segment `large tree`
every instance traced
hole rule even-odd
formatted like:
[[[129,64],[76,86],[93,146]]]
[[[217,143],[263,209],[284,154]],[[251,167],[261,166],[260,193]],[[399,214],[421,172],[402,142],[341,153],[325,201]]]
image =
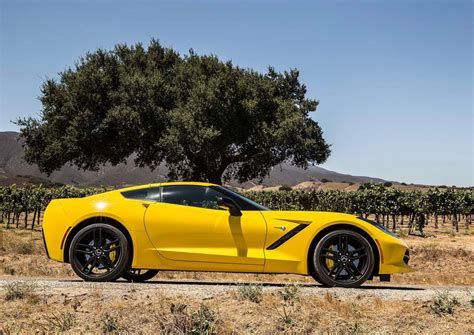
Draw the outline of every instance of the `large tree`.
[[[83,57],[72,67],[60,73],[58,78],[46,80],[43,84],[40,97],[43,107],[40,117],[17,120],[26,147],[25,156],[28,163],[36,163],[42,171],[49,174],[68,163],[83,169],[94,170],[106,163],[118,164],[134,153],[136,164],[154,168],[163,162],[168,166],[170,179],[205,180],[217,183],[234,178],[241,182],[266,176],[271,167],[286,161],[305,169],[310,164],[321,164],[330,154],[330,148],[323,138],[320,126],[308,114],[316,110],[318,101],[306,98],[306,86],[300,83],[297,69],[280,73],[271,68],[264,74],[219,60],[216,56],[198,55],[191,51],[185,57],[153,40],[146,48],[139,44],[132,46],[118,45],[111,51],[98,50]]]

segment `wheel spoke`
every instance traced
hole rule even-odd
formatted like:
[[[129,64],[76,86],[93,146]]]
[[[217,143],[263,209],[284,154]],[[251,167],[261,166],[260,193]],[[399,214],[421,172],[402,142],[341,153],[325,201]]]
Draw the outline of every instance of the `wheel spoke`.
[[[77,249],[73,252],[78,253],[89,254],[89,255],[93,253],[91,250],[86,251],[86,250]]]
[[[94,247],[98,247],[97,243],[97,239],[96,234],[97,236],[96,231],[96,229],[94,229],[92,233],[93,233],[93,243],[92,243]]]
[[[344,265],[343,267],[340,263],[339,266],[339,267],[336,273],[335,274],[334,278],[337,280],[337,279],[341,273],[342,271],[343,269],[344,271]]]
[[[349,254],[352,255],[356,253],[358,253],[362,251],[365,251],[365,247],[360,247],[362,248],[355,249],[351,251],[349,251]]]
[[[330,269],[329,275],[331,276],[331,275],[335,274],[336,270],[339,269],[340,265],[341,267],[341,263],[339,262],[335,262],[334,266]]]
[[[367,254],[365,253],[363,254],[361,254],[354,256],[351,257],[352,260],[357,260],[367,256]]]
[[[96,259],[94,258],[96,257],[90,257],[83,266],[82,271],[85,272],[90,273],[95,266]],[[92,265],[90,269],[89,266],[89,265]]]
[[[355,275],[360,276],[361,274],[361,273],[357,267],[354,263],[350,262],[349,267],[350,265],[351,270]]]
[[[110,259],[107,256],[103,255],[100,258],[105,260],[105,265],[107,272],[111,272],[110,271],[114,266]]]
[[[101,228],[97,229],[99,230],[99,234],[98,234],[99,236],[98,239],[99,237],[98,242],[98,247],[102,247],[103,242],[102,239],[102,230]]]
[[[353,264],[351,262],[349,265],[345,265],[345,269],[351,277],[352,278],[357,279],[355,274],[351,267],[352,267]]]

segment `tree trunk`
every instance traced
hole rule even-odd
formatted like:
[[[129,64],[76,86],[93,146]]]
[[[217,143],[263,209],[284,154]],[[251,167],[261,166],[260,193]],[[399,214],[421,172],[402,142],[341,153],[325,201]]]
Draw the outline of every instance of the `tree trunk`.
[[[452,224],[452,228],[457,232],[459,231],[458,220],[457,216],[456,214],[452,214],[450,218],[451,224]]]
[[[28,211],[25,211],[25,215],[24,219],[25,229],[27,228],[28,222]]]
[[[35,209],[33,212],[33,217],[31,226],[31,230],[33,230],[35,225],[37,211]]]

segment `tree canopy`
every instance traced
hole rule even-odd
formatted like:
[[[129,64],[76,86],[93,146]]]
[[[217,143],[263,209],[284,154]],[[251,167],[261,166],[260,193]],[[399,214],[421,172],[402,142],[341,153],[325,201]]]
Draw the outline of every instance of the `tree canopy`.
[[[191,50],[188,55],[181,55],[172,49],[164,47],[153,39],[146,48],[140,44],[130,46],[121,44],[110,50],[98,50],[84,56],[72,67],[60,73],[57,79],[47,79],[42,85],[40,98],[43,108],[39,118],[27,118],[16,120],[25,141],[25,157],[28,162],[37,164],[40,170],[49,174],[69,163],[84,169],[93,170],[108,162],[114,165],[124,162],[128,156],[134,155],[136,165],[155,168],[163,162],[168,166],[170,179],[218,182],[234,178],[242,182],[255,178],[264,178],[272,167],[286,161],[294,165],[305,168],[310,164],[322,164],[330,154],[329,146],[324,140],[320,126],[308,114],[316,110],[319,101],[306,98],[306,86],[300,83],[298,70],[279,72],[270,67],[265,74],[236,66],[231,61],[225,62],[213,55],[197,55]]]

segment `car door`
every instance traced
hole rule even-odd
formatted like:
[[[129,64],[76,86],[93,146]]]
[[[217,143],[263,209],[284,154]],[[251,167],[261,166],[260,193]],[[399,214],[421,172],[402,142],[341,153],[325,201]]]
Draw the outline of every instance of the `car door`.
[[[217,198],[224,195],[211,187],[194,185],[171,185],[162,187],[161,201],[149,205],[145,215],[145,227],[151,241],[158,252],[164,257],[171,260],[217,263],[230,263],[256,265],[264,265],[264,246],[266,234],[266,223],[260,211],[242,211],[242,216],[231,216],[228,210],[220,209],[217,205]]]

